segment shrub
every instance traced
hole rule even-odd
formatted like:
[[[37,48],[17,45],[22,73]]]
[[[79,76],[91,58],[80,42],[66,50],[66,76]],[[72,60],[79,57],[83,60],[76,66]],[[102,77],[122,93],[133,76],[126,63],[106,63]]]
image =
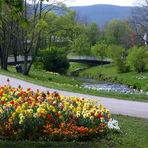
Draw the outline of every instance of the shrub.
[[[106,56],[107,43],[106,45],[105,42],[100,42],[99,44],[99,42],[93,46],[92,47],[91,49],[92,55],[98,58],[100,58],[101,61],[103,61]]]
[[[127,53],[126,49],[123,48],[123,47],[115,45],[112,45],[108,47],[108,54],[111,59],[113,59],[113,61],[115,64],[117,68],[117,71],[122,73],[127,72],[129,71],[129,67],[126,62],[126,57]]]
[[[34,69],[40,69],[38,70],[43,69],[44,65],[43,67],[43,63],[37,60],[33,63],[34,68],[33,66]]]
[[[126,63],[126,61],[120,59],[119,58],[116,62],[117,71],[120,73],[125,73],[129,71],[129,67]]]
[[[66,55],[62,50],[59,49],[61,48],[56,48],[52,47],[52,48],[44,50],[40,52],[41,61],[43,64],[44,69],[48,71],[56,72],[61,74],[65,74],[67,70],[69,67],[69,62]]]
[[[143,72],[145,69],[147,62],[146,56],[147,58],[146,54],[146,50],[142,48],[139,48],[135,47],[131,49],[130,48],[129,54],[127,60],[127,62],[131,69],[132,69],[137,72]]]

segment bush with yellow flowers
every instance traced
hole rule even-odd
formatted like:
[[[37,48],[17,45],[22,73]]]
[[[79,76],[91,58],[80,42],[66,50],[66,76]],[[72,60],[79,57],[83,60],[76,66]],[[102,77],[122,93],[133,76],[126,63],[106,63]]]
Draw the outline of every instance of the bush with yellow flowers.
[[[78,140],[89,139],[93,137],[106,135],[110,130],[108,123],[110,122],[111,116],[108,110],[101,105],[96,105],[99,103],[94,100],[90,99],[79,98],[73,97],[67,97],[61,96],[57,93],[41,92],[38,90],[35,92],[30,89],[24,90],[21,87],[15,88],[8,86],[0,87],[0,138],[4,139],[13,140],[64,140],[68,141],[69,140]]]

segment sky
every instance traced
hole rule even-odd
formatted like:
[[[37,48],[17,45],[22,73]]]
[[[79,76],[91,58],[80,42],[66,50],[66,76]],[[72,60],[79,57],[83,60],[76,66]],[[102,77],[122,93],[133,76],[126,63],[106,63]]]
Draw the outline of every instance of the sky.
[[[133,6],[133,0],[65,0],[65,2],[64,3],[68,6],[84,6],[88,5],[101,4],[109,4],[123,6]]]

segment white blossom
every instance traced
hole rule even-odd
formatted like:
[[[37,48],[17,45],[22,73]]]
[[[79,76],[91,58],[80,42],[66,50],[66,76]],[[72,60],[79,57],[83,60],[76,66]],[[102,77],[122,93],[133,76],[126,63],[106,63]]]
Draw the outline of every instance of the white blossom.
[[[120,130],[120,128],[118,124],[118,121],[113,119],[110,119],[108,123],[108,127],[111,129]]]

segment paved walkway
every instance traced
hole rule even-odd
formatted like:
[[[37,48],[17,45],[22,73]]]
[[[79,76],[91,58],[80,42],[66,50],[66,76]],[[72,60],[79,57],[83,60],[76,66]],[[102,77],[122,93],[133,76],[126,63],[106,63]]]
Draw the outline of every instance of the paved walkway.
[[[118,114],[131,116],[135,117],[139,117],[148,119],[148,103],[142,102],[129,101],[123,100],[119,100],[112,98],[107,98],[95,96],[83,94],[70,92],[58,90],[56,89],[52,89],[44,87],[27,82],[15,78],[7,77],[9,76],[0,75],[0,86],[7,84],[7,78],[11,79],[10,80],[10,85],[14,87],[18,87],[20,84],[24,89],[28,88],[32,88],[32,90],[36,90],[39,89],[43,91],[47,91],[47,90],[51,92],[57,91],[62,95],[69,96],[73,96],[86,98],[90,98],[99,99],[102,104],[108,109],[109,109],[112,114]]]

